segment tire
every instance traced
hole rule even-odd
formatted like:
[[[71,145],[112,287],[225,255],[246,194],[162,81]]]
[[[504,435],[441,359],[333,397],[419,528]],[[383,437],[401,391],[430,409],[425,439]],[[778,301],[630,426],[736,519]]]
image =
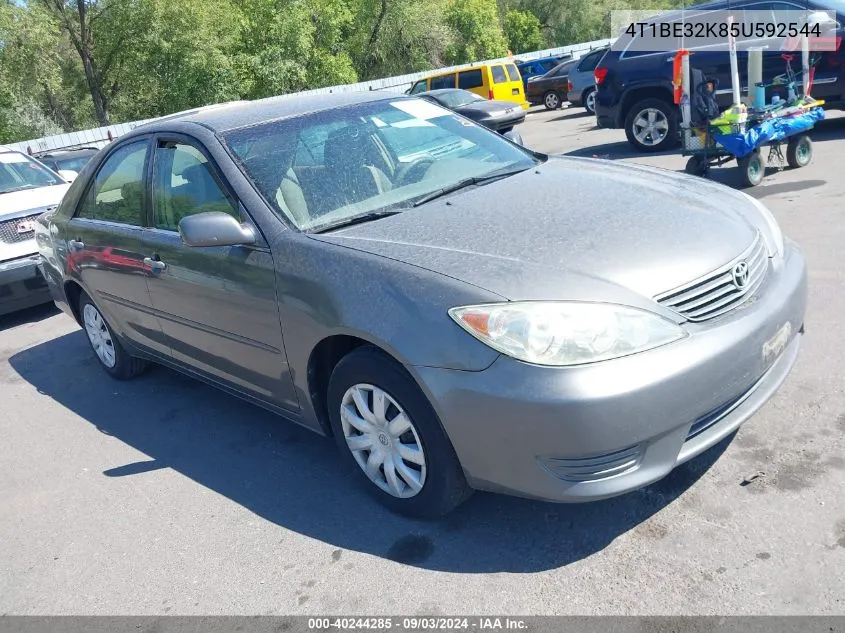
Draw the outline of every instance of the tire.
[[[583,94],[582,99],[583,106],[590,115],[595,115],[595,103],[596,95],[595,88],[590,88]]]
[[[685,167],[685,173],[692,175],[702,177],[708,174],[710,166],[706,159],[696,155],[692,155],[688,160]]]
[[[786,159],[789,166],[793,168],[799,168],[804,167],[811,162],[813,154],[812,142],[809,136],[805,135],[801,135],[796,138],[789,141],[787,147]]]
[[[462,503],[471,493],[456,454],[432,406],[414,381],[401,365],[377,348],[366,346],[353,350],[338,363],[330,378],[327,395],[327,406],[334,437],[344,459],[354,468],[368,493],[395,513],[422,518],[436,518],[444,515]],[[384,413],[379,424],[378,408],[375,404],[377,390],[386,396]],[[408,425],[401,424],[395,429],[402,432],[394,435],[390,427],[399,419],[400,413],[405,414]],[[400,444],[407,451],[414,456],[414,461],[397,456]],[[358,403],[362,398],[367,413],[363,414]],[[372,477],[365,470],[372,459]],[[353,452],[350,441],[360,448]],[[376,423],[372,424],[365,419],[365,415]],[[356,401],[355,390],[361,396]],[[370,430],[363,433],[358,427]]]
[[[740,175],[744,186],[751,187],[759,185],[762,181],[765,175],[765,165],[760,150],[756,150],[749,155],[738,160],[740,171]]]
[[[99,362],[100,366],[112,377],[119,380],[128,380],[142,373],[147,368],[147,362],[129,355],[114,334],[112,328],[103,316],[99,309],[85,292],[81,292],[79,299],[79,314],[82,321],[82,325],[95,356]]]
[[[625,119],[625,131],[628,142],[639,152],[659,152],[673,148],[678,142],[678,116],[675,106],[663,100],[655,98],[650,98],[635,103],[629,110]]]
[[[543,101],[544,105],[547,110],[555,110],[561,107],[562,103],[562,99],[559,93],[555,91],[549,91],[544,94]]]

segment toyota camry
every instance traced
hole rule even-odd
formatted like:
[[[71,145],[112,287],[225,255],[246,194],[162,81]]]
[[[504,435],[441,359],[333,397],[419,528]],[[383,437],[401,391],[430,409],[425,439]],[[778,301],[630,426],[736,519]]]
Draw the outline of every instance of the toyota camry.
[[[341,454],[371,493],[395,511],[421,516],[442,516],[477,488],[558,502],[586,501],[618,495],[654,482],[732,433],[773,395],[796,361],[803,330],[806,296],[805,260],[764,205],[744,193],[688,176],[639,166],[538,154],[427,100],[382,94],[312,95],[225,105],[176,115],[137,128],[98,153],[75,180],[57,210],[40,217],[37,228],[44,272],[56,304],[81,325],[102,368],[115,379],[133,378],[151,361],[184,372],[335,440]]]

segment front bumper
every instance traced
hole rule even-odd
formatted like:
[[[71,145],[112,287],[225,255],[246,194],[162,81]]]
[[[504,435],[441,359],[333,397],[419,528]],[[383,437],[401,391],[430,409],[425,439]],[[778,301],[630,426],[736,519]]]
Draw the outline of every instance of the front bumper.
[[[0,262],[0,316],[37,305],[50,302],[52,298],[40,269],[40,256],[36,254]]]
[[[589,501],[619,495],[657,481],[679,465],[718,443],[763,406],[786,378],[797,357],[802,335],[807,292],[804,255],[788,241],[784,260],[770,263],[767,279],[757,296],[732,312],[706,323],[685,325],[690,335],[684,340],[651,351],[611,361],[570,368],[549,368],[530,365],[501,356],[484,372],[468,372],[418,367],[414,369],[440,416],[472,487],[559,502]],[[779,354],[772,355],[772,341],[776,341]]]

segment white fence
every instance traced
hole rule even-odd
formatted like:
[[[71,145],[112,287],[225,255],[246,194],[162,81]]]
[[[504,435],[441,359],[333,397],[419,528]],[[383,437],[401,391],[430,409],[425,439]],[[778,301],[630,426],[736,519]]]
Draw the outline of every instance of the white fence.
[[[33,154],[61,149],[84,147],[103,147],[111,141],[139,126],[156,119],[143,120],[87,130],[63,134],[7,144],[4,146]],[[265,98],[259,101],[272,101],[291,98],[304,94],[320,94],[391,90],[403,92],[418,80],[437,72],[444,72],[466,68],[485,63],[492,63],[511,60],[511,58],[500,58],[474,63],[364,82],[315,89]],[[526,53],[514,57],[523,62],[550,56],[570,54],[574,57],[579,57],[587,52],[610,44],[612,40],[599,40],[590,42]]]

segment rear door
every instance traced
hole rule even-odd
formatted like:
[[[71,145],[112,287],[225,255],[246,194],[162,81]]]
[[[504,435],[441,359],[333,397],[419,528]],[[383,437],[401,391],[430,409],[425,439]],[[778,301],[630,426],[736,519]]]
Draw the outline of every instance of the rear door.
[[[263,400],[296,411],[298,406],[284,348],[276,298],[275,273],[271,252],[261,238],[255,245],[208,247],[189,247],[182,243],[178,230],[179,221],[186,216],[206,212],[225,212],[246,223],[252,222],[206,153],[191,138],[175,135],[155,138],[151,182],[153,206],[151,226],[143,231],[140,242],[144,255],[156,262],[148,281],[152,302],[171,347],[173,358],[216,381],[228,384]]]
[[[67,259],[69,274],[79,280],[114,328],[132,341],[164,355],[169,355],[169,346],[153,311],[146,279],[149,269],[144,262],[145,255],[140,251],[140,237],[146,213],[147,202],[143,185],[149,154],[150,139],[142,138],[117,146],[101,164],[66,228],[69,252]]]

